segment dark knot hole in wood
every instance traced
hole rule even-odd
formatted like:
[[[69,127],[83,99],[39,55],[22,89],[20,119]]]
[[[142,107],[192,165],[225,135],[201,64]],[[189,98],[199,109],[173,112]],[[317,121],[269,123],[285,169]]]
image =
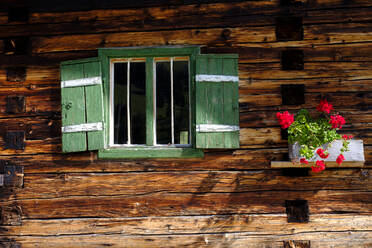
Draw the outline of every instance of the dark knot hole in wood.
[[[23,96],[8,96],[7,99],[6,108],[6,112],[7,114],[11,114],[24,113],[25,111],[25,97]]]
[[[9,131],[5,133],[4,142],[5,140],[5,149],[10,149],[23,150],[25,147],[25,141],[24,143],[25,136],[25,132],[23,131]]]
[[[281,87],[282,105],[300,105],[305,104],[305,85],[303,84],[282,84]],[[289,137],[287,136],[286,136],[286,140]],[[285,136],[281,136],[284,137],[285,139]]]
[[[8,38],[4,39],[4,51],[5,55],[24,55],[28,54],[29,48],[29,38],[27,37],[17,37],[13,38]]]
[[[24,67],[10,67],[6,69],[7,77],[7,81],[12,82],[24,82],[26,79],[26,68]]]
[[[304,54],[302,50],[294,49],[289,49],[291,50],[286,50],[281,53],[281,66],[282,70],[303,70],[304,68]]]
[[[285,203],[287,217],[287,221],[290,223],[305,223],[309,222],[309,212],[308,201],[306,200],[286,200]]]
[[[30,13],[30,11],[29,7],[9,7],[8,10],[8,22],[28,22]]]
[[[276,20],[276,30],[275,28],[277,42],[278,41],[288,41],[303,40],[303,32],[304,34],[303,28],[302,17],[296,17],[290,16],[288,17],[277,17]]]

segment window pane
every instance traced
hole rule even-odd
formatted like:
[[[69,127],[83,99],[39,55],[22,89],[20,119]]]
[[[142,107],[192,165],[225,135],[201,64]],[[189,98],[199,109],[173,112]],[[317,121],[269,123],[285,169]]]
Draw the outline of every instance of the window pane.
[[[171,90],[170,67],[170,62],[157,62],[156,65],[156,128],[157,144],[167,144],[171,143]]]
[[[131,144],[146,144],[146,79],[145,62],[136,62],[134,63],[130,63],[130,97],[131,131]]]
[[[127,144],[128,139],[127,134],[127,75],[127,63],[115,63],[114,66],[114,144]]]
[[[174,85],[174,126],[175,144],[189,144],[189,109],[189,82],[188,61],[174,61],[173,67]]]

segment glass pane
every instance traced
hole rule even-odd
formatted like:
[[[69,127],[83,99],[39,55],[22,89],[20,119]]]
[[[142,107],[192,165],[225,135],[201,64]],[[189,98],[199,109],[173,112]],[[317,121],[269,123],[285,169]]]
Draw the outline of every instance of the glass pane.
[[[128,139],[127,134],[127,63],[115,63],[114,66],[114,144],[127,144]]]
[[[173,67],[174,85],[174,126],[175,144],[189,144],[189,116],[190,118],[189,109],[189,82],[188,61],[174,61]]]
[[[171,139],[171,90],[170,67],[170,62],[157,62],[156,65],[156,128],[157,144],[168,144],[172,142]]]
[[[131,125],[131,144],[146,144],[146,79],[145,62],[136,62],[134,63],[130,63],[130,103]]]

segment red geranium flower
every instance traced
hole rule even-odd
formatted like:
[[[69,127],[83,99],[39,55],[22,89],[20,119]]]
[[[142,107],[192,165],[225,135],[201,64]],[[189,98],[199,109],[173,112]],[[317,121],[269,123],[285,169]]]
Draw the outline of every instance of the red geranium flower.
[[[282,113],[278,112],[277,111],[276,116],[280,125],[281,125],[281,128],[284,129],[288,128],[294,121],[294,114],[290,114],[288,113],[290,112],[286,111]]]
[[[317,107],[317,109],[319,112],[323,112],[329,114],[332,109],[333,111],[333,107],[332,105],[328,103],[326,99],[323,99]]]
[[[301,164],[308,164],[308,162],[305,158],[301,158],[300,161]]]
[[[343,135],[342,138],[346,140],[351,139],[355,136],[352,135],[348,135],[350,136],[346,135]]]
[[[329,155],[328,152],[324,153],[326,151],[321,148],[320,147],[317,151],[317,153],[320,157],[324,159],[328,158]]]
[[[316,165],[311,167],[312,171],[318,173],[316,172],[320,172],[324,170],[325,169],[325,165],[324,161],[318,160],[317,162],[316,160]]]
[[[330,119],[329,123],[332,124],[332,128],[337,128],[341,129],[344,124],[346,123],[344,118],[340,115],[333,115],[335,116],[330,116],[331,120]]]
[[[337,157],[336,162],[339,164],[337,165],[341,165],[341,164],[345,159],[343,155],[341,154]]]

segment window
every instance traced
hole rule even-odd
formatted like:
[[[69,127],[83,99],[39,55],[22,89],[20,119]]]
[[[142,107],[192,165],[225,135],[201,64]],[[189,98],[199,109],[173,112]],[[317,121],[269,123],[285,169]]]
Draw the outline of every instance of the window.
[[[146,81],[146,58],[110,59],[110,66],[111,70],[110,79],[110,147],[123,147],[147,145],[151,146],[184,147],[191,147],[189,142],[190,124],[189,87],[190,83],[189,76],[189,57],[152,57],[152,63],[153,77]],[[152,112],[146,113],[146,99],[153,108]],[[152,130],[148,135],[153,136],[146,139],[146,129]],[[146,95],[146,88],[153,88],[153,91]],[[153,124],[153,128],[145,126]],[[146,83],[152,84],[146,87]],[[152,119],[152,122],[145,122]]]
[[[198,47],[160,47],[158,48],[109,48],[99,49],[99,57],[95,58],[63,62],[61,66],[62,108],[62,147],[64,152],[70,152],[90,150],[99,150],[98,158],[136,158],[159,157],[194,157],[203,156],[203,148],[239,148],[239,132],[237,55],[201,55]]]

